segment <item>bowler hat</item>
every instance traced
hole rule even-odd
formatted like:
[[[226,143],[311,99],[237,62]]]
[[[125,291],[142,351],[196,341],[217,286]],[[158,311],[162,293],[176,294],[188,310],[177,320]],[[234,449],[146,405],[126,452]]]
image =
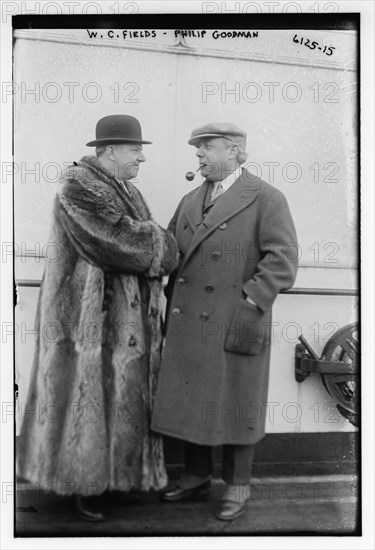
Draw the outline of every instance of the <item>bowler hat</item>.
[[[96,146],[107,143],[134,143],[149,144],[153,142],[142,140],[142,135],[140,123],[136,118],[128,115],[111,115],[101,118],[96,125],[96,139],[87,143],[86,146]]]
[[[246,132],[234,124],[232,123],[213,122],[192,130],[191,137],[188,142],[190,144],[199,147],[201,139],[216,138],[220,137],[231,141],[245,148],[246,146]]]

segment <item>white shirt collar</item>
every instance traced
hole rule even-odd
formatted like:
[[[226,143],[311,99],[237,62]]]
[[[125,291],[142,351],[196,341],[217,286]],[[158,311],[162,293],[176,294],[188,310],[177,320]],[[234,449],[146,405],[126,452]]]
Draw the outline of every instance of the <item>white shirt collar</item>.
[[[219,184],[220,183],[225,191],[227,191],[232,184],[239,178],[242,173],[243,166],[241,164],[234,172],[228,175],[225,179],[220,182],[215,182],[214,185],[212,192],[214,194],[216,191]]]

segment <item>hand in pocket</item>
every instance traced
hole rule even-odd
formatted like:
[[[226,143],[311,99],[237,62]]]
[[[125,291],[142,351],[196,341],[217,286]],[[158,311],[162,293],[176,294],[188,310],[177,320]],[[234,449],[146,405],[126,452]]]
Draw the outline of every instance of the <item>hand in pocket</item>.
[[[224,350],[228,352],[246,355],[256,355],[260,353],[263,347],[264,335],[264,314],[257,306],[250,303],[243,298],[236,308],[229,328],[227,331],[224,346]]]

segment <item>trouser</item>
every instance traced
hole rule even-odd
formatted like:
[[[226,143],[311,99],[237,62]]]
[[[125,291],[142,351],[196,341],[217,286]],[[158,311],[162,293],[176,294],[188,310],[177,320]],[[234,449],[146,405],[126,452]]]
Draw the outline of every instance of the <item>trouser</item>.
[[[250,483],[252,467],[255,449],[255,444],[253,445],[223,445],[223,468],[222,477],[225,482],[229,484],[245,485]],[[213,467],[213,459],[212,455],[213,447],[185,442],[185,468],[188,473],[202,477],[212,475]]]

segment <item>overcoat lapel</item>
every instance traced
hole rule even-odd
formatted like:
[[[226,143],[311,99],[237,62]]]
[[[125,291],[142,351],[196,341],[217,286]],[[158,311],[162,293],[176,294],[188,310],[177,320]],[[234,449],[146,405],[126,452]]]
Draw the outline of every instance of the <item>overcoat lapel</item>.
[[[186,207],[185,213],[194,232],[195,231],[182,265],[186,263],[200,243],[204,240],[219,226],[251,204],[256,198],[259,191],[259,182],[257,178],[245,170],[242,174],[225,193],[218,200],[202,222],[202,207],[208,184],[208,182],[204,182],[195,196],[191,198]]]
[[[184,209],[184,213],[190,225],[194,234],[196,232],[197,228],[202,222],[202,212],[203,204],[207,190],[210,185],[206,179],[195,193],[188,198],[185,204]]]

